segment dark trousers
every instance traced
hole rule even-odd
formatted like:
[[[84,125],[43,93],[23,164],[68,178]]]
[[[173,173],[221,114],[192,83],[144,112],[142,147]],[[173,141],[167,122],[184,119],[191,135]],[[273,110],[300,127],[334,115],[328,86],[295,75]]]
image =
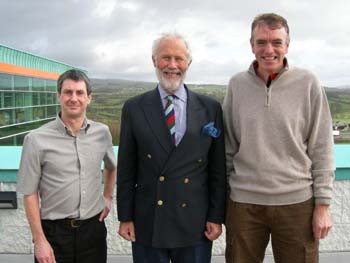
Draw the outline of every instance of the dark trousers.
[[[211,240],[206,242],[198,245],[178,248],[169,249],[161,248],[154,248],[145,246],[135,242],[132,243],[133,263],[169,263],[170,261],[173,263],[211,263],[211,256],[212,244]]]
[[[56,263],[105,263],[107,256],[107,250],[106,237],[107,233],[104,221],[99,222],[99,214],[89,219],[81,221],[73,222],[67,219],[57,220],[42,220],[42,226],[47,239],[54,251]]]
[[[230,199],[226,216],[226,263],[259,263],[263,262],[266,248],[271,236],[271,242],[275,263],[318,263],[318,242],[313,238],[312,221],[314,205],[313,198],[304,202],[288,205],[272,206],[248,204],[234,202]]]

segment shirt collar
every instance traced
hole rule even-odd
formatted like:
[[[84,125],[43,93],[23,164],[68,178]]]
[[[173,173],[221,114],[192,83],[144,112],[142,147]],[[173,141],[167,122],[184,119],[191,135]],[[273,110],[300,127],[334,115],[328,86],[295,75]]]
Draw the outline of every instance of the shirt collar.
[[[167,92],[158,84],[158,87],[157,87],[161,98],[165,100],[168,95],[175,95],[176,97],[177,98],[184,102],[186,102],[187,98],[187,94],[186,90],[184,86],[184,84],[182,84],[174,94],[171,94]]]
[[[60,111],[57,115],[55,120],[57,128],[62,134],[67,135],[65,134],[72,135],[70,129],[65,125],[60,116],[61,114],[61,112]],[[86,134],[91,125],[91,121],[89,119],[85,118],[82,127],[80,129],[80,131],[85,131]]]

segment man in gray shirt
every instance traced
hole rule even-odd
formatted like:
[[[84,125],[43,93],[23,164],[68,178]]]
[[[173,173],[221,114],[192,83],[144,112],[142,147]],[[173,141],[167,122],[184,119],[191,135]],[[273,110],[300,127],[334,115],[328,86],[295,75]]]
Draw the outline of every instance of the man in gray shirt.
[[[58,99],[61,105],[61,110],[56,119],[29,133],[25,138],[20,166],[17,190],[24,194],[24,206],[33,237],[35,258],[37,262],[49,263],[54,262],[106,262],[107,247],[106,242],[106,228],[103,220],[108,214],[111,208],[112,198],[116,177],[116,159],[113,151],[111,135],[107,126],[90,120],[86,118],[86,109],[91,100],[91,87],[89,79],[83,72],[76,70],[69,70],[61,75],[57,81],[58,91]],[[104,161],[104,190],[102,195],[101,182],[101,165]]]

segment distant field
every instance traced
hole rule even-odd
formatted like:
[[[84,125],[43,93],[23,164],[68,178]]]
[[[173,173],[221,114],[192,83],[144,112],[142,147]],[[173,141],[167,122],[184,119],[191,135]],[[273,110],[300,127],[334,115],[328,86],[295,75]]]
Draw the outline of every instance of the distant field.
[[[119,80],[108,80],[92,79],[93,87],[93,99],[87,113],[89,118],[107,124],[110,128],[113,139],[113,144],[118,146],[119,142],[121,110],[124,103],[127,99],[155,88],[156,84],[147,82],[139,82]],[[326,88],[326,91],[332,115],[333,123],[337,121],[346,124],[350,123],[350,89],[340,89]],[[205,94],[217,100],[222,103],[226,91],[226,87],[222,85],[189,85],[190,89],[200,93]],[[350,142],[349,138],[343,138],[338,141],[341,142]]]
[[[327,97],[328,98],[331,111],[333,119],[334,122],[338,121],[346,124],[350,123],[350,89],[328,89],[330,88],[326,89]]]

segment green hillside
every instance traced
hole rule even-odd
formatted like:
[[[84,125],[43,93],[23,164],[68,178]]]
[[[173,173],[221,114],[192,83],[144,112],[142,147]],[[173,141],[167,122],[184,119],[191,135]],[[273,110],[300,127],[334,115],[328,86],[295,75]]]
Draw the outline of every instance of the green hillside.
[[[88,111],[88,117],[94,120],[102,122],[109,126],[113,137],[113,144],[118,146],[119,142],[120,124],[121,110],[124,103],[127,99],[143,93],[156,87],[156,83],[131,81],[125,80],[118,80],[108,79],[104,80],[100,79],[92,79],[93,91],[93,99]],[[326,88],[326,91],[329,102],[332,115],[334,122],[338,121],[346,124],[350,123],[350,88],[346,89]],[[209,96],[221,102],[222,102],[226,91],[226,85],[189,85],[190,89]]]
[[[330,107],[332,115],[333,121],[334,122],[338,121],[346,124],[350,123],[350,88],[346,89],[345,89],[326,88],[326,92]]]

